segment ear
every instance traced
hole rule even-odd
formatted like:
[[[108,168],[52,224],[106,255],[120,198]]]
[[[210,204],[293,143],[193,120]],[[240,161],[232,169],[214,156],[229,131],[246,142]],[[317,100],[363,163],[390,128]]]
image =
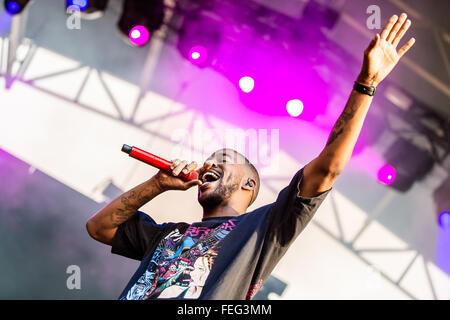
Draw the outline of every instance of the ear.
[[[256,181],[253,179],[248,177],[244,177],[241,183],[241,188],[245,190],[252,191],[253,191],[256,185]]]

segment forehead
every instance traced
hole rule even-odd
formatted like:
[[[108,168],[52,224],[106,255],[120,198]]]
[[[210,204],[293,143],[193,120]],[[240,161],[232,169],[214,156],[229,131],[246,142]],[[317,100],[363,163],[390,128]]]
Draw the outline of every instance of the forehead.
[[[243,164],[247,161],[246,160],[241,154],[234,150],[230,149],[222,149],[213,153],[207,160],[213,160],[217,163],[222,163],[227,162],[225,163],[239,164]]]

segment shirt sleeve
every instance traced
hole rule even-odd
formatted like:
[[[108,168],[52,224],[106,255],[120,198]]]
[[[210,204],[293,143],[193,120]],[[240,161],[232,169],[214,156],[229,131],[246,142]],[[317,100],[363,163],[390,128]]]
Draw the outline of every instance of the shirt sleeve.
[[[299,196],[299,191],[300,183],[303,178],[303,167],[295,175],[287,187],[284,188],[278,195],[277,199],[272,205],[268,213],[268,233],[272,239],[282,246],[287,246],[293,241],[306,226],[312,218],[319,207],[324,200],[331,189],[328,190],[314,197],[310,198]]]
[[[120,255],[137,260],[142,260],[150,249],[155,247],[173,223],[168,223],[158,224],[148,215],[140,211],[138,211],[135,215],[125,222],[120,225],[119,226],[113,239],[112,244],[111,252]]]

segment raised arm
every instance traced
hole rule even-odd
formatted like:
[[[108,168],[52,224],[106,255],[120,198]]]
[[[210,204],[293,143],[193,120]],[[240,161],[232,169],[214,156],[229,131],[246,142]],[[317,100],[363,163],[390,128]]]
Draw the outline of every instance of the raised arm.
[[[98,212],[87,221],[86,226],[88,232],[91,237],[100,242],[110,245],[119,225],[125,222],[129,219],[144,205],[161,193],[168,190],[186,190],[193,186],[201,184],[200,180],[194,180],[185,182],[176,177],[180,172],[187,173],[196,169],[197,165],[194,161],[188,165],[186,161],[174,160],[172,166],[172,175],[169,175],[160,170],[155,176],[118,197]],[[208,164],[205,164],[201,170],[207,169]]]
[[[347,164],[350,158],[359,135],[365,118],[373,98],[372,96],[352,90],[347,103],[332,131],[325,147],[318,157],[305,166],[302,181],[300,185],[300,196],[307,197],[312,197],[330,189]],[[359,84],[375,87],[389,74],[404,54],[413,46],[416,39],[412,38],[397,51],[397,45],[412,23],[404,12],[400,17],[392,16],[382,31],[381,36],[377,34],[365,51],[362,69],[356,80]]]

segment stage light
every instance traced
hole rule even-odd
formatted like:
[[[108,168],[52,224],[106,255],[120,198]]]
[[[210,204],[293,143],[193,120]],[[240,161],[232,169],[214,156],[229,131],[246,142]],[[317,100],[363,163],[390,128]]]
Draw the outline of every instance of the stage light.
[[[130,44],[136,46],[143,46],[149,41],[150,35],[162,25],[164,18],[164,5],[163,0],[141,1],[143,0],[125,0],[124,3],[121,16],[118,22],[118,28],[124,38]]]
[[[89,3],[88,0],[68,0],[67,2],[67,6],[70,7],[75,7],[79,9],[80,11],[84,11],[88,6]]]
[[[147,28],[141,25],[139,25],[134,27],[130,30],[129,35],[130,42],[138,46],[141,46],[147,43],[149,39],[150,35],[150,34]]]
[[[316,64],[323,64],[318,60],[317,51],[311,52],[302,48],[297,49],[299,40],[291,37],[291,26],[297,26],[297,19],[288,19],[289,23],[278,28],[276,21],[283,21],[286,17],[262,6],[252,4],[249,12],[245,14],[233,14],[229,7],[229,1],[213,1],[204,5],[190,1],[177,1],[177,7],[182,14],[180,23],[175,24],[178,31],[178,38],[177,47],[181,55],[199,68],[210,68],[223,75],[235,86],[242,104],[258,113],[273,116],[289,116],[286,103],[290,100],[297,97],[300,91],[302,104],[307,107],[303,109],[298,119],[302,121],[313,121],[317,115],[326,113],[326,108],[331,96],[331,87],[321,76],[329,71],[319,73]],[[204,46],[208,52],[207,60],[202,63],[196,63],[201,56],[200,52],[195,53],[192,48],[199,45]],[[267,15],[267,21],[261,24],[258,17]],[[250,28],[251,24],[259,27]],[[265,24],[270,21],[270,27]],[[244,77],[251,76],[252,80]]]
[[[190,62],[196,65],[202,64],[203,63],[207,60],[208,56],[208,53],[206,48],[200,45],[198,45],[193,47],[192,47],[189,52],[189,58]]]
[[[440,213],[438,218],[439,224],[442,228],[446,229],[450,229],[450,213],[449,211],[445,211]]]
[[[179,29],[177,41],[177,47],[182,57],[188,60],[193,64],[200,68],[215,67],[220,67],[221,62],[220,58],[224,51],[221,49],[222,38],[223,21],[214,15],[208,14],[208,8],[198,7],[198,2],[195,9],[190,9],[183,14],[183,18]]]
[[[383,157],[386,163],[390,164],[396,171],[395,181],[389,184],[390,187],[402,192],[407,192],[413,185],[417,181],[419,181],[425,177],[433,168],[435,161],[432,155],[428,150],[418,146],[413,142],[401,137],[400,137],[383,153]]]
[[[450,175],[448,175],[437,188],[433,191],[433,199],[436,209],[435,213],[440,226],[446,229],[450,229],[450,196],[449,198],[450,192]]]
[[[300,115],[303,111],[303,106],[304,108],[302,101],[301,101],[297,99],[294,99],[287,102],[286,107],[287,112],[293,117],[296,117]]]
[[[82,19],[89,20],[94,20],[102,17],[108,5],[108,0],[66,0],[66,10],[70,10],[69,13],[74,10],[79,11]]]
[[[9,14],[14,15],[20,13],[26,6],[30,1],[31,0],[5,0],[4,5],[4,6],[6,10]]]
[[[390,165],[386,164],[379,169],[377,177],[380,182],[387,185],[391,184],[395,180],[396,176],[396,172],[395,168]]]
[[[243,92],[247,93],[251,92],[254,88],[255,83],[254,82],[253,78],[252,78],[248,76],[243,76],[239,81],[239,86]]]
[[[18,3],[14,1],[10,1],[6,3],[6,8],[9,13],[14,14],[18,13],[20,11],[20,7]]]

